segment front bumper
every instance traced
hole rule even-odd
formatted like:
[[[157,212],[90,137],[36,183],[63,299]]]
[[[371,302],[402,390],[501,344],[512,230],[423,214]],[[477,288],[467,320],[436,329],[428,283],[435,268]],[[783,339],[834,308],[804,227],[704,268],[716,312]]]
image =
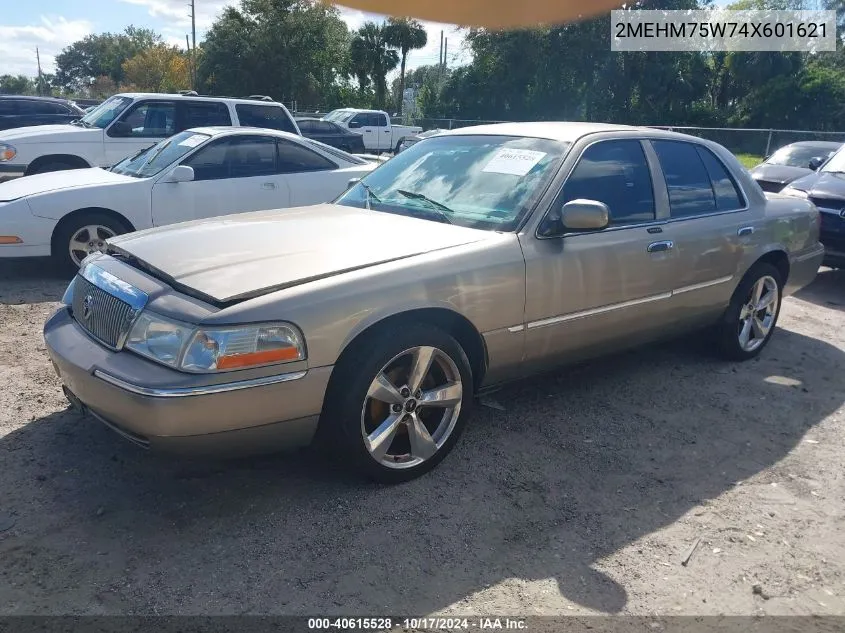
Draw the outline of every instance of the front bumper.
[[[209,383],[209,375],[190,376],[192,384],[185,384],[186,375],[148,361],[129,352],[113,352],[93,341],[73,320],[68,310],[63,308],[47,321],[44,331],[46,347],[72,403],[99,419],[125,437],[142,446],[174,452],[232,456],[281,450],[309,445],[315,432],[332,367],[315,368],[257,379],[240,380],[228,373],[226,383]],[[158,378],[143,385],[133,375],[149,376],[152,370]],[[169,375],[179,387],[165,384]]]
[[[0,163],[0,182],[2,182],[24,176],[28,166],[26,165],[16,164]]]
[[[0,258],[36,257],[47,256],[51,255],[51,240],[57,221],[33,215],[25,198],[0,203],[0,236],[15,236],[21,239],[21,243],[13,244],[0,244]]]

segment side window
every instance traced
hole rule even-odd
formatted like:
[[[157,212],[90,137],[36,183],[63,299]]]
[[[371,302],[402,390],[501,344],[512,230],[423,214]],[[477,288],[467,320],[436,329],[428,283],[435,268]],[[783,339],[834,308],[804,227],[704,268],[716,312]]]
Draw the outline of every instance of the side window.
[[[0,99],[0,116],[8,116],[17,114],[18,112],[17,100],[11,99]]]
[[[60,104],[47,101],[40,101],[32,100],[30,101],[24,102],[24,109],[27,114],[38,115],[46,115],[67,114],[67,109]]]
[[[120,120],[130,126],[131,130],[130,137],[146,137],[163,138],[173,135],[176,131],[176,106],[174,102],[143,102],[131,108]]]
[[[364,113],[358,113],[350,120],[350,124],[355,123],[362,127],[366,127],[371,125],[368,114]]]
[[[670,212],[673,217],[685,217],[711,213],[717,210],[716,201],[708,172],[694,144],[681,141],[661,141],[654,140],[652,144],[657,155],[666,181],[670,205]]]
[[[707,171],[711,181],[716,200],[716,206],[719,211],[739,210],[745,206],[743,198],[723,163],[707,148],[698,145],[697,150]]]
[[[296,134],[296,128],[282,106],[243,104],[236,104],[236,110],[241,126],[258,127],[279,130]]]
[[[337,165],[316,153],[296,143],[290,141],[278,140],[279,173],[293,173],[319,171],[336,169]]]
[[[588,199],[602,202],[609,207],[611,225],[655,220],[655,202],[649,167],[640,141],[632,139],[599,142],[587,148],[563,188],[561,204],[577,199]]]
[[[183,131],[187,129],[195,127],[216,126],[231,126],[232,123],[228,108],[224,103],[216,102],[202,102],[186,101],[179,104],[182,110],[182,115],[178,131]]]
[[[195,181],[234,178],[241,178],[271,175],[276,173],[275,139],[269,137],[253,136],[241,136],[239,137],[229,137],[210,144],[182,163],[194,169]]]
[[[374,116],[376,120],[375,125],[381,127],[387,127],[389,123],[386,114],[376,114]]]
[[[313,121],[314,131],[323,134],[332,134],[336,133],[336,127],[331,123],[323,121]]]
[[[310,133],[314,131],[314,125],[316,122],[308,120],[299,120],[298,125],[302,133]]]

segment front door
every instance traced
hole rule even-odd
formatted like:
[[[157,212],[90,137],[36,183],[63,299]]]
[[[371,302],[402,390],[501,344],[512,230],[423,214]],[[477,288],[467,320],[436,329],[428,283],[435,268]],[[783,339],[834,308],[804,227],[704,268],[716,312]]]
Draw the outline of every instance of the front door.
[[[380,146],[379,135],[379,128],[375,125],[377,122],[377,118],[375,114],[367,113],[357,113],[351,120],[349,126],[351,130],[362,134],[364,143],[365,149],[369,151],[378,151]]]
[[[277,172],[275,138],[255,135],[238,135],[225,137],[207,145],[181,163],[194,168],[194,180],[190,182],[174,183],[157,182],[153,188],[152,197],[153,222],[156,226],[191,220],[244,212],[289,207],[290,195],[285,178]]]
[[[176,104],[172,101],[139,101],[132,105],[113,122],[109,126],[106,131],[105,144],[105,166],[113,165],[125,158],[176,133]]]
[[[558,364],[647,340],[660,332],[665,322],[677,258],[672,242],[666,238],[660,225],[667,212],[664,196],[656,196],[649,164],[641,140],[633,139],[598,141],[586,148],[553,205],[551,212],[556,212],[567,202],[578,199],[596,200],[605,203],[610,211],[610,226],[600,231],[566,232],[562,235],[519,235],[526,261],[525,356],[529,367]]]

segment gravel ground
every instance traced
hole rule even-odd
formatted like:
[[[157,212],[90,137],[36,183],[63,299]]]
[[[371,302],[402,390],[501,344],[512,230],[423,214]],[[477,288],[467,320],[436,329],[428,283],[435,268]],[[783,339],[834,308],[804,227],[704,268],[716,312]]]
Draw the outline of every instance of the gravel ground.
[[[0,614],[220,614],[225,613],[374,614],[845,614],[845,427],[843,421],[845,394],[845,272],[823,270],[814,285],[784,303],[779,332],[757,361],[733,365],[714,360],[695,342],[659,346],[581,366],[503,389],[493,397],[504,409],[480,407],[455,451],[433,473],[401,487],[366,486],[319,467],[305,454],[226,462],[189,461],[143,453],[98,423],[69,413],[44,349],[40,328],[66,286],[38,265],[0,263],[0,385],[0,506]],[[686,567],[681,562],[699,538],[699,544]]]

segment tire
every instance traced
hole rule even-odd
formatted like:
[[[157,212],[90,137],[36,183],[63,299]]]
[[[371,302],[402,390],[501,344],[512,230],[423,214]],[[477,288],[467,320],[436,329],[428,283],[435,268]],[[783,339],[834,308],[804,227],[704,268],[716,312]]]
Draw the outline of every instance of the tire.
[[[80,168],[67,162],[58,161],[54,162],[51,162],[40,165],[26,175],[32,175],[67,170],[77,169]]]
[[[396,145],[394,148],[394,155],[400,153],[400,148],[403,139],[399,139],[401,140],[397,141]]]
[[[122,234],[131,231],[130,227],[110,214],[99,212],[86,212],[61,222],[54,234],[52,242],[52,258],[57,269],[63,274],[72,275],[78,271],[82,256],[86,251],[91,252],[101,247],[106,238]],[[79,247],[76,257],[71,255],[71,240],[76,240]],[[81,232],[87,227],[91,227],[92,231],[83,236]],[[94,227],[98,227],[96,236],[92,235]]]
[[[472,372],[465,352],[454,338],[438,328],[422,323],[383,329],[354,346],[335,368],[327,392],[318,432],[318,440],[340,464],[350,467],[360,475],[379,483],[396,484],[419,477],[439,464],[453,448],[465,425],[473,403]],[[406,387],[413,386],[410,369],[418,360],[430,356],[430,369],[424,376],[417,394]],[[430,398],[437,391],[442,398],[449,396],[455,399],[450,408],[423,404],[427,393]],[[378,442],[374,432],[379,428],[385,429],[384,441]],[[371,397],[370,393],[379,393],[379,398]]]
[[[756,357],[768,343],[775,329],[781,306],[783,286],[784,282],[778,269],[769,263],[761,262],[754,265],[745,275],[735,291],[730,303],[716,329],[716,344],[721,356],[729,360],[744,361]],[[752,300],[757,300],[756,305],[759,309],[752,314]],[[771,298],[763,307],[766,297]]]

